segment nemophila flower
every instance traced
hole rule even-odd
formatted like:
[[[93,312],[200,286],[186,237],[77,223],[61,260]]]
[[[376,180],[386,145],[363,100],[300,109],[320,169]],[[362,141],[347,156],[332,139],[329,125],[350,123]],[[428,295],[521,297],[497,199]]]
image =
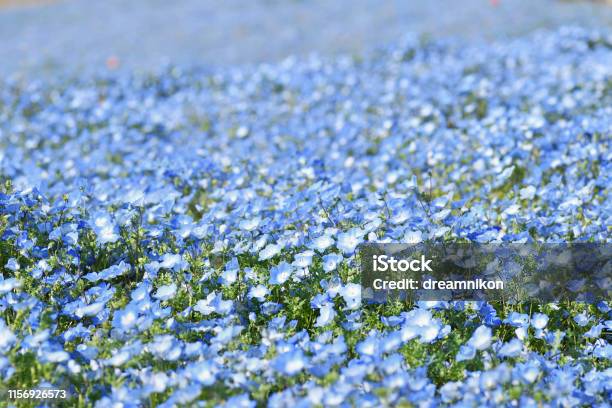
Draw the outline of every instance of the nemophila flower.
[[[583,312],[579,314],[575,316],[574,316],[573,320],[580,326],[583,327],[587,325],[589,323],[590,319],[586,312]]]
[[[195,400],[201,393],[202,384],[191,384],[193,385],[184,386],[179,388],[175,390],[167,400],[160,405],[161,408],[170,408],[179,404],[187,404]]]
[[[463,394],[461,390],[462,388],[462,383],[455,381],[449,382],[440,387],[439,391],[442,398],[442,401],[446,403],[450,403],[455,401],[461,398]]]
[[[523,326],[521,327],[517,327],[514,332],[518,339],[522,341],[523,341],[527,338],[529,331],[528,333],[528,328],[527,326]]]
[[[113,350],[112,355],[109,359],[104,360],[100,360],[101,364],[109,366],[118,367],[123,365],[135,356],[140,354],[143,350],[143,346],[140,340],[135,341],[125,345],[119,349]]]
[[[515,312],[511,312],[505,320],[504,318],[504,323],[510,324],[511,325],[515,327],[526,327],[529,323],[529,315],[521,313]]]
[[[224,285],[230,285],[236,282],[238,274],[239,268],[238,260],[235,256],[225,265],[225,269],[221,275],[221,280]]]
[[[173,382],[169,376],[164,372],[158,372],[156,373],[151,373],[143,374],[139,377],[142,381],[144,386],[143,392],[143,396],[149,395],[153,393],[161,393],[165,391]]]
[[[223,406],[223,407],[232,408],[255,408],[257,403],[249,398],[248,394],[242,394],[238,395],[229,398]]]
[[[182,346],[180,342],[171,335],[162,335],[154,338],[152,342],[146,345],[146,349],[154,355],[156,356],[156,358],[168,361],[174,361],[178,359],[181,355],[182,351]]]
[[[349,310],[355,310],[361,306],[361,285],[352,283],[349,283],[340,290],[340,294],[346,303],[346,308]]]
[[[59,363],[64,362],[69,360],[70,356],[66,351],[62,350],[45,350],[44,353],[40,353],[40,360],[44,362],[51,363]]]
[[[87,360],[92,360],[97,357],[98,353],[98,349],[97,348],[92,346],[88,346],[84,344],[79,344],[76,348],[77,351],[81,357],[86,359]]]
[[[0,320],[0,350],[4,353],[8,352],[9,348],[13,346],[17,339],[13,332],[8,328],[3,320]]]
[[[217,313],[223,315],[227,315],[232,309],[234,303],[230,300],[223,300],[222,295],[215,292],[211,292],[206,299],[202,299],[198,301],[194,307],[194,310],[199,312],[204,315],[208,315],[212,313]]]
[[[84,327],[82,322],[77,325],[65,331],[62,336],[65,341],[73,341],[79,338],[88,338],[91,334],[91,330]]]
[[[418,308],[402,314],[404,320],[404,324],[406,325],[421,326],[425,326],[429,324],[433,321],[433,317],[431,311],[426,309]]]
[[[302,351],[298,349],[299,350],[292,350],[284,352],[276,357],[274,359],[271,363],[271,365],[276,372],[282,375],[294,376],[300,372],[306,367],[307,363],[306,357]]]
[[[282,249],[280,245],[274,244],[268,244],[264,249],[260,251],[259,255],[259,259],[260,261],[267,260],[273,257],[278,254],[281,250]]]
[[[305,268],[311,265],[312,263],[312,258],[315,252],[308,250],[301,253],[295,255],[292,265],[299,268]]]
[[[492,228],[484,232],[478,234],[475,239],[477,243],[487,243],[498,240],[500,236],[500,232],[498,229]]]
[[[350,331],[355,331],[360,329],[363,325],[360,320],[361,320],[361,313],[358,311],[356,311],[347,315],[346,316],[346,321],[342,323],[342,326],[345,330]]]
[[[79,365],[76,361],[71,359],[71,360],[68,361],[67,366],[68,369],[71,374],[76,375],[81,373],[82,369],[81,365]]]
[[[324,304],[319,307],[319,315],[317,318],[315,325],[317,327],[323,327],[328,325],[333,322],[334,318],[335,318],[336,314],[333,303],[329,302]]]
[[[151,262],[144,264],[145,276],[148,279],[155,279],[161,267],[160,263],[156,261]]]
[[[448,332],[448,326],[444,326],[438,321],[433,321],[432,323],[425,326],[419,327],[418,331],[419,331],[420,340],[426,343],[430,343],[437,339],[440,336],[445,336]]]
[[[500,325],[502,321],[497,315],[497,311],[491,305],[487,303],[483,303],[480,308],[479,312],[483,318],[485,324],[492,327],[495,327]]]
[[[147,300],[152,289],[152,284],[149,280],[144,280],[136,286],[136,288],[131,292],[130,297],[134,301],[139,302],[145,300]]]
[[[344,258],[341,255],[337,254],[328,254],[323,257],[323,268],[325,272],[330,272],[334,270],[340,265]]]
[[[35,244],[35,240],[29,239],[28,235],[26,232],[22,232],[17,238],[15,242],[18,249],[19,248],[22,252],[27,252],[32,250],[33,249]],[[69,245],[69,243],[66,244]]]
[[[50,335],[50,329],[44,329],[39,332],[29,335],[24,338],[22,342],[22,348],[25,352],[30,349],[39,349],[42,344],[49,339]]]
[[[269,283],[273,285],[281,285],[287,281],[291,276],[293,269],[291,265],[285,262],[281,262],[281,263],[275,266],[270,269],[270,276]]]
[[[11,291],[16,288],[19,288],[21,285],[20,281],[15,278],[11,278],[5,279],[4,280],[2,276],[0,276],[0,295],[2,295],[6,293]]]
[[[312,308],[316,308],[317,309],[322,307],[322,306],[332,302],[332,300],[328,294],[324,293],[321,293],[316,295],[311,299],[310,304]]]
[[[492,338],[492,330],[488,327],[483,325],[478,327],[473,333],[472,336],[468,342],[468,344],[477,350],[484,350],[488,348],[491,344]]]
[[[403,343],[400,331],[394,331],[385,336],[382,337],[380,342],[383,352],[388,353],[396,351]],[[385,368],[390,368],[389,366]]]
[[[274,314],[278,312],[282,309],[282,305],[278,303],[274,302],[266,301],[262,306],[261,310],[263,314],[269,316]]]
[[[598,325],[593,325],[585,334],[584,332],[584,336],[588,338],[596,338],[600,337],[602,330],[605,326],[601,324],[596,324]]]
[[[330,247],[336,242],[334,240],[330,235],[326,234],[318,237],[314,239],[313,240],[310,245],[311,248],[316,250],[320,252],[323,252]]]
[[[128,305],[125,309],[116,311],[113,317],[113,327],[114,327],[123,331],[128,331],[136,327],[138,321],[139,313],[138,308],[134,305]]]
[[[96,282],[101,280],[106,281],[111,280],[126,273],[130,269],[130,265],[122,261],[119,264],[111,266],[99,272],[92,272],[87,274],[82,277],[91,282]]]
[[[609,312],[611,309],[606,301],[601,301],[597,302],[597,307],[600,312],[605,313]]]
[[[258,216],[251,218],[240,221],[239,226],[242,229],[249,232],[256,230],[257,228],[260,224],[262,219]]]
[[[124,406],[127,408],[132,408],[137,406],[139,402],[135,395],[133,391],[131,393],[129,388],[125,387],[112,387],[111,393],[109,393],[109,396],[105,396],[96,402],[95,408],[107,408],[117,406],[117,405]]]
[[[532,362],[518,364],[514,369],[515,374],[521,381],[525,383],[530,384],[535,382],[539,376],[541,371],[537,363],[530,361]]]
[[[388,316],[382,316],[381,318],[381,322],[387,326],[392,327],[396,327],[400,325],[404,320],[402,317],[398,316],[392,316],[386,317]]]
[[[423,235],[421,231],[406,231],[402,239],[402,242],[404,242],[408,244],[414,244],[419,243],[423,241]]]
[[[269,294],[269,292],[268,288],[264,285],[258,285],[253,287],[249,290],[248,297],[252,299],[256,299],[261,302],[265,301],[265,297]]]
[[[242,326],[231,326],[220,329],[216,336],[212,340],[213,343],[222,344],[226,344],[228,343],[242,332],[243,328]]]
[[[3,356],[0,356],[0,378],[2,378],[5,382],[9,380],[13,375],[15,373],[15,369],[14,368],[10,363],[8,358]]]
[[[323,279],[319,282],[321,287],[321,288],[325,290],[325,294],[331,299],[335,298],[341,291],[343,287],[341,279],[337,275],[333,275],[329,280]]]
[[[345,254],[352,254],[355,250],[358,245],[363,242],[364,231],[358,228],[353,228],[348,231],[343,233],[339,233],[337,239],[337,247]]]
[[[519,191],[521,200],[522,199],[529,200],[531,200],[535,197],[536,189],[534,186],[528,186],[523,188]]]
[[[540,313],[536,313],[532,315],[531,320],[531,326],[535,328],[536,329],[544,329],[546,326],[549,320],[548,316],[544,314]]]
[[[58,241],[61,240],[64,244],[69,246],[74,245],[78,243],[78,237],[77,224],[72,223],[68,223],[56,228],[49,233],[49,239]]]
[[[104,310],[106,302],[102,301],[98,301],[100,302],[95,302],[91,304],[84,304],[81,306],[77,307],[74,314],[79,318],[86,317],[96,316]]]
[[[482,392],[489,392],[494,393],[497,388],[502,382],[502,377],[498,371],[494,369],[495,370],[490,370],[484,371],[480,373],[480,377],[478,379],[479,387]]]
[[[102,245],[103,244],[116,242],[120,238],[117,227],[111,217],[107,213],[101,212],[95,212],[90,218],[89,224],[96,234],[97,238],[97,242]]]
[[[160,286],[157,291],[153,294],[153,297],[159,300],[164,301],[173,298],[177,291],[177,286],[175,283],[171,283],[171,284]]]
[[[561,342],[566,335],[566,333],[559,330],[557,330],[553,332],[547,332],[544,336],[544,338],[548,344],[549,344],[554,348],[552,349],[557,349],[561,346]]]
[[[515,338],[508,342],[503,344],[501,348],[498,350],[497,355],[500,357],[516,357],[521,353],[523,348],[523,344],[520,340]]]
[[[457,352],[456,360],[459,361],[472,360],[476,355],[476,350],[473,346],[469,344],[466,344],[461,346],[458,353]]]
[[[363,356],[368,356],[372,357],[378,355],[382,350],[380,346],[380,340],[375,333],[372,333],[364,340],[357,344],[356,349],[359,354]]]
[[[172,254],[168,253],[163,256],[159,265],[160,268],[170,269],[177,272],[184,270],[188,268],[188,264],[181,254]]]
[[[593,357],[601,359],[606,359],[608,360],[612,358],[612,345],[608,343],[604,343],[606,344],[597,344],[594,348],[592,354],[593,352]]]
[[[32,271],[31,274],[33,278],[38,279],[45,273],[50,271],[52,269],[51,268],[46,259],[40,259],[36,264],[36,265]]]
[[[18,262],[15,258],[10,258],[5,265],[6,268],[14,272],[15,272],[20,269],[20,266]]]

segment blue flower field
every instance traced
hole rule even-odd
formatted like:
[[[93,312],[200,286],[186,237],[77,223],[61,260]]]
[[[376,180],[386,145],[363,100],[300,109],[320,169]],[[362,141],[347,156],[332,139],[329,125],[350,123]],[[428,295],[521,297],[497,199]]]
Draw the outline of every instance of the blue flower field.
[[[612,233],[612,151],[612,33],[578,28],[564,28],[486,44],[411,38],[358,55],[291,57],[280,62],[209,69],[168,67],[153,74],[101,71],[89,79],[0,80],[0,393],[4,406],[145,407],[389,407],[610,406],[612,394],[612,301],[505,304],[498,302],[362,302],[358,245],[365,242],[611,242]],[[66,389],[66,399],[49,401],[8,399],[7,389]]]

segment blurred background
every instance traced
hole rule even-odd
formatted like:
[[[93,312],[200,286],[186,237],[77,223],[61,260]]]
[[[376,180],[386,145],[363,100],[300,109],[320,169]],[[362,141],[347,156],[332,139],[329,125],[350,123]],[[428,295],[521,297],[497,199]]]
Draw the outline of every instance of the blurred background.
[[[610,0],[593,1],[531,0],[326,0],[173,0],[100,0],[0,0],[0,75],[30,76],[78,73],[103,69],[146,71],[154,70],[167,63],[189,66],[218,66],[277,61],[289,55],[355,53],[395,41],[409,33],[430,38],[455,38],[473,41],[487,41],[524,34],[537,29],[569,25],[597,28],[612,26],[612,8]]]

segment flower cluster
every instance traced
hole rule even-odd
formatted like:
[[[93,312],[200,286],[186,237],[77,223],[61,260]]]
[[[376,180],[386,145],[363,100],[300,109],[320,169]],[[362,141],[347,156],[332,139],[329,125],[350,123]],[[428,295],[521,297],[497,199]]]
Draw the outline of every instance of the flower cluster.
[[[412,39],[361,56],[290,58],[278,63],[206,71],[169,68],[153,75],[101,74],[90,79],[25,83],[2,80],[0,95],[0,382],[15,390],[45,386],[66,389],[75,406],[186,406],[269,407],[437,405],[476,406],[607,406],[612,388],[612,312],[607,302],[514,305],[467,302],[439,302],[368,304],[361,299],[357,247],[364,242],[419,242],[427,240],[491,242],[609,241],[611,232],[612,36],[571,28],[490,45],[470,45]]]

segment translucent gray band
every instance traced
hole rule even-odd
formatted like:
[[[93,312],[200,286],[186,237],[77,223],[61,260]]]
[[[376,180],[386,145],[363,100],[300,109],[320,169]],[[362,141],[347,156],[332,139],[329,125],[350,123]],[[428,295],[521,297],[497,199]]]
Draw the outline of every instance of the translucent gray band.
[[[611,299],[612,282],[612,245],[608,243],[510,243],[492,244],[458,243],[447,244],[443,243],[426,242],[417,244],[365,244],[359,247],[359,256],[361,264],[361,280],[363,300],[383,303],[391,297],[409,300],[481,300],[510,302],[575,300],[589,302]]]

